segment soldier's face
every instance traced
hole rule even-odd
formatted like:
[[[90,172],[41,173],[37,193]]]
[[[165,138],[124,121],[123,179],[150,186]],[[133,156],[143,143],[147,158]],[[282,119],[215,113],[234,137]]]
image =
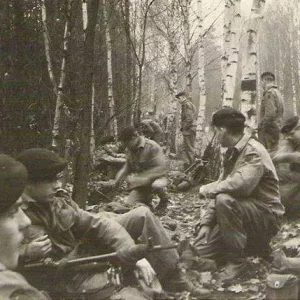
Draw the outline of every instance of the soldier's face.
[[[39,202],[48,203],[52,203],[55,198],[57,191],[61,188],[62,184],[62,179],[61,177],[51,180],[47,180],[36,182],[29,183],[27,187],[26,188],[26,192],[30,197]]]
[[[186,96],[182,96],[178,97],[178,102],[181,104],[187,99]]]
[[[298,145],[300,141],[300,122],[298,122],[296,126],[291,131],[286,134],[288,140],[290,140],[293,144]]]
[[[214,127],[215,133],[216,133],[216,137],[219,143],[222,147],[228,147],[230,146],[229,142],[228,133],[227,129],[222,127]]]
[[[10,207],[8,211],[0,215],[0,262],[8,269],[14,269],[17,267],[19,255],[19,249],[23,240],[24,236],[23,230],[28,227],[31,223],[28,217],[24,213],[20,207],[22,203],[20,198],[15,204]]]

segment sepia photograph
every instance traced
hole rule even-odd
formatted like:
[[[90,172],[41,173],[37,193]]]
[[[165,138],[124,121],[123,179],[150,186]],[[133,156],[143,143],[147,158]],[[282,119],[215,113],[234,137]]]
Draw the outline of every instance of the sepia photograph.
[[[300,299],[300,93],[300,0],[0,0],[0,300],[296,300]]]

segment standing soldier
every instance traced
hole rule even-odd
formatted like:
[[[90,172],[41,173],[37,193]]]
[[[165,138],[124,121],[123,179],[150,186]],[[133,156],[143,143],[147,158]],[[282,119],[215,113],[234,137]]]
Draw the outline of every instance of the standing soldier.
[[[263,88],[263,96],[261,104],[260,115],[260,119],[258,129],[258,134],[259,140],[266,148],[270,152],[276,151],[278,145],[283,116],[284,110],[283,103],[283,99],[281,94],[275,84],[275,75],[270,72],[265,72],[261,75],[261,79]]]
[[[181,131],[183,135],[183,140],[184,162],[184,167],[186,168],[194,162],[194,148],[196,136],[196,120],[197,118],[196,113],[196,109],[190,98],[187,93],[183,91],[179,93],[175,96],[178,100],[181,105]]]
[[[22,200],[18,197],[20,197],[25,187],[27,179],[27,173],[26,169],[23,165],[7,155],[0,155],[0,240],[0,299],[10,299],[14,300],[21,299],[42,300],[51,299],[41,292],[40,292],[30,285],[22,275],[13,271],[17,267],[19,256],[19,251],[20,245],[23,240],[24,235],[23,231],[30,225],[30,220],[23,212],[21,208]]]

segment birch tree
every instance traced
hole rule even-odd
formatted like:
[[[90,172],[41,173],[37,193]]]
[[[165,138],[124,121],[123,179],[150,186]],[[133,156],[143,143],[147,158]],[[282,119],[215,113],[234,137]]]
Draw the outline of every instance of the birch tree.
[[[258,37],[260,25],[263,17],[264,8],[265,4],[265,0],[254,0],[252,6],[251,10],[250,17],[247,23],[247,43],[246,52],[243,57],[242,68],[242,84],[241,105],[240,109],[244,114],[252,108],[257,109],[256,105],[257,101],[257,89],[261,88],[257,84],[259,75],[258,72],[258,59],[257,55],[258,51]]]
[[[225,9],[224,32],[224,36],[223,40],[224,44],[224,51],[222,59],[223,79],[223,106],[233,106],[233,101],[236,83],[236,79],[238,63],[239,49],[239,42],[241,34],[241,15],[240,0],[225,0]]]
[[[113,82],[112,61],[112,47],[111,38],[108,19],[108,5],[107,0],[103,0],[103,12],[105,27],[106,44],[107,54],[107,71],[108,77],[107,81],[108,99],[109,113],[109,117],[111,120],[109,124],[109,130],[111,135],[116,136],[118,131],[117,128],[117,119],[113,116],[115,116],[115,104],[113,94]]]
[[[198,10],[198,14],[197,19],[198,17],[199,36],[198,47],[198,67],[199,93],[199,104],[197,121],[196,136],[196,149],[202,149],[203,142],[204,128],[205,117],[206,99],[205,71],[204,68],[205,67],[204,50],[204,42],[203,38],[204,34],[202,6],[202,0],[197,0]]]
[[[71,12],[73,0],[67,0],[67,6],[65,26],[64,32],[63,43],[63,53],[62,62],[60,70],[60,78],[58,88],[56,103],[54,120],[52,134],[52,145],[55,149],[59,146],[60,134],[60,129],[61,115],[63,111],[64,106],[63,97],[63,91],[65,83],[66,75],[66,65],[69,47],[70,31],[70,24]]]

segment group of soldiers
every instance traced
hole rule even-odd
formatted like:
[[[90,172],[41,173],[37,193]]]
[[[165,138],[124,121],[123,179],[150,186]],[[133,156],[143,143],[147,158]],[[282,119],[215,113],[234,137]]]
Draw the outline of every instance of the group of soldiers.
[[[169,202],[166,158],[161,147],[154,141],[143,136],[133,127],[124,127],[119,138],[127,149],[126,162],[115,178],[114,185],[115,189],[126,179],[130,192],[126,200],[133,208],[123,215],[109,212],[92,213],[81,209],[61,187],[62,174],[67,165],[66,160],[50,150],[39,148],[25,149],[15,158],[0,154],[0,299],[66,299],[151,299],[144,289],[133,287],[130,278],[139,277],[150,290],[158,279],[162,287],[158,293],[188,291],[198,299],[209,299],[211,291],[193,285],[187,278],[180,265],[181,258],[192,259],[196,256],[199,261],[208,262],[214,271],[216,264],[225,266],[223,271],[217,273],[216,280],[222,283],[231,283],[247,269],[247,256],[252,255],[270,259],[270,240],[278,233],[285,210],[280,197],[285,201],[284,184],[298,183],[297,189],[286,188],[286,192],[293,192],[294,197],[298,196],[300,156],[297,151],[300,141],[300,122],[298,117],[289,118],[282,127],[283,104],[281,96],[274,84],[275,76],[268,71],[262,75],[265,90],[258,130],[259,142],[252,132],[245,132],[246,116],[234,108],[224,107],[213,114],[211,124],[220,146],[227,148],[223,161],[222,171],[218,180],[200,187],[199,195],[206,198],[209,203],[206,212],[195,229],[196,237],[180,255],[176,249],[168,248],[159,252],[148,251],[150,245],[167,245],[172,243],[156,214],[167,210]],[[195,137],[195,121],[192,116],[194,109],[190,104],[187,95],[184,91],[176,96],[182,105],[183,117],[182,131],[187,152],[187,161],[192,162],[193,145]],[[80,257],[83,253],[100,254],[114,252],[114,263],[109,269],[81,268],[69,270],[66,266],[68,261]],[[157,206],[152,206],[152,193],[158,194],[160,200]],[[114,265],[121,266],[124,279],[122,283]],[[42,262],[45,269],[27,267]],[[274,166],[285,165],[281,173]],[[280,179],[284,174],[287,182],[281,184]],[[284,140],[278,144],[281,131],[284,136]],[[55,262],[57,268],[51,269],[51,262]],[[137,208],[134,203],[142,203]]]

